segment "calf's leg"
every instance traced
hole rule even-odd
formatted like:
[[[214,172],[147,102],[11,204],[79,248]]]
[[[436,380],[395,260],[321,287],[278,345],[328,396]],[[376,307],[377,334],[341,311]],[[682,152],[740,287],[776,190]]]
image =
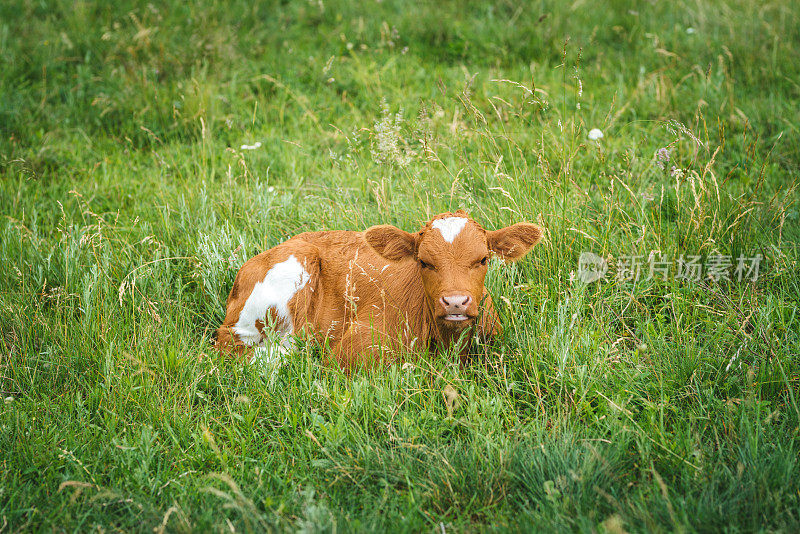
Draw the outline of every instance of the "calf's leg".
[[[345,370],[350,371],[355,368],[365,368],[400,360],[402,348],[401,340],[387,333],[377,326],[370,319],[362,319],[353,322],[347,329],[341,339],[332,345],[331,350],[333,356],[336,360]]]

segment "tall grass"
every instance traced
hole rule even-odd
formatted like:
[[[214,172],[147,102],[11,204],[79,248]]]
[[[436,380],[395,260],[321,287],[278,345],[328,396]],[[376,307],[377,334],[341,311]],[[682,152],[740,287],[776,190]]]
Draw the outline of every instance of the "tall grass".
[[[788,2],[575,3],[422,3],[414,10],[391,0],[358,7],[345,2],[254,3],[205,1],[198,4],[7,2],[0,6],[0,384],[0,530],[382,530],[791,531],[800,528],[798,246],[800,11]],[[505,335],[470,366],[460,367],[451,353],[350,376],[323,362],[318,348],[304,343],[282,367],[263,370],[222,358],[209,346],[235,272],[247,258],[301,231],[394,224],[411,231],[438,212],[464,208],[489,229],[526,219],[546,228],[546,238],[524,262],[506,267],[493,262],[487,282],[502,320]],[[614,279],[623,256],[764,256],[758,280]],[[612,267],[606,280],[586,285],[575,277],[583,250],[604,256]],[[587,139],[592,128],[603,130],[602,139]]]

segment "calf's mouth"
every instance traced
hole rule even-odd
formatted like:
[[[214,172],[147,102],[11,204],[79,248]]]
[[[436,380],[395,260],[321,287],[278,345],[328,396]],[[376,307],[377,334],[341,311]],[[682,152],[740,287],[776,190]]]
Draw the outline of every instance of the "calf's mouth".
[[[465,312],[448,313],[440,315],[437,319],[442,326],[446,328],[459,330],[467,327],[473,323],[476,318],[476,315],[470,314]]]

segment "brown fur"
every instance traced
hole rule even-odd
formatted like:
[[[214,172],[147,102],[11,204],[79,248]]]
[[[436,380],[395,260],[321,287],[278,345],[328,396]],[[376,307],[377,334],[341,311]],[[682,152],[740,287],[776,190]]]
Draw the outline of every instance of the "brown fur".
[[[288,305],[293,323],[293,335],[305,333],[330,347],[330,355],[345,368],[396,360],[401,348],[446,347],[454,343],[466,328],[475,328],[478,335],[491,338],[501,331],[490,297],[483,286],[487,268],[486,259],[490,252],[511,260],[520,260],[540,239],[543,231],[535,225],[522,223],[488,233],[464,212],[440,214],[414,235],[389,225],[373,226],[364,232],[335,231],[302,233],[246,262],[238,273],[228,299],[226,317],[217,332],[217,348],[242,355],[247,348],[231,329],[239,319],[239,315],[257,282],[262,281],[273,266],[294,255],[310,275],[310,281],[291,298]],[[472,296],[465,313],[470,319],[458,322],[444,320],[446,313],[439,298],[454,294]],[[445,241],[439,231],[432,228],[433,221],[445,217],[463,217],[469,220],[452,244]],[[260,329],[278,319],[277,315],[256,322]]]

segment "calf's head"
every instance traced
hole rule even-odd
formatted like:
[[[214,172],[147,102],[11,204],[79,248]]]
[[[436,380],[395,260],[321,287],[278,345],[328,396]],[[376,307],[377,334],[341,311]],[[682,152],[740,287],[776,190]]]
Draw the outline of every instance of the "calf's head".
[[[490,253],[511,261],[520,260],[541,239],[542,231],[538,226],[527,223],[519,223],[494,231],[487,231],[463,212],[439,214],[416,233],[409,233],[389,225],[374,226],[366,230],[365,237],[368,244],[379,254],[389,260],[396,261],[413,258],[420,270],[427,303],[439,327],[447,329],[461,329],[471,325],[479,313]]]

